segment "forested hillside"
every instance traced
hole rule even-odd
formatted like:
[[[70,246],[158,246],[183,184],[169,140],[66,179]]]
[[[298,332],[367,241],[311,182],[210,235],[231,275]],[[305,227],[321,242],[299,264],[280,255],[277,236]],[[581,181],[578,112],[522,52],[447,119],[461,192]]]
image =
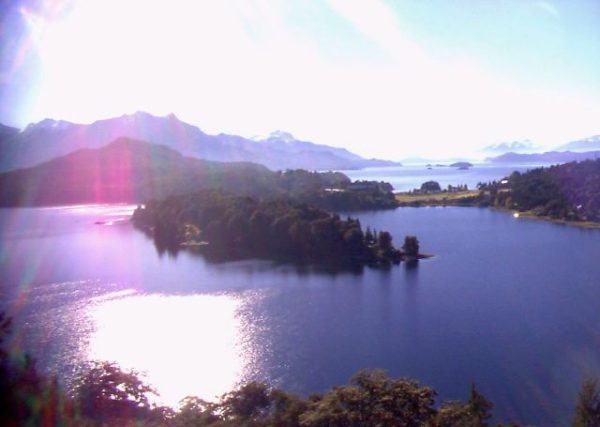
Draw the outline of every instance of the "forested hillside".
[[[539,168],[523,173],[514,172],[504,181],[478,185],[481,190],[480,202],[523,211],[530,211],[536,215],[575,221],[600,221],[600,159],[575,162],[544,168]]]
[[[364,183],[354,187],[349,178],[341,173],[329,172],[321,173],[296,170],[274,172],[261,165],[244,162],[232,163],[216,162],[185,157],[178,152],[165,146],[121,138],[105,147],[97,149],[84,149],[30,168],[17,170],[0,174],[0,206],[28,206],[82,203],[108,203],[117,202],[140,203],[153,199],[160,199],[173,195],[193,193],[203,189],[222,190],[236,194],[267,198],[289,197],[298,202],[308,202],[322,208],[333,210],[388,208],[396,206],[389,184],[377,183]]]

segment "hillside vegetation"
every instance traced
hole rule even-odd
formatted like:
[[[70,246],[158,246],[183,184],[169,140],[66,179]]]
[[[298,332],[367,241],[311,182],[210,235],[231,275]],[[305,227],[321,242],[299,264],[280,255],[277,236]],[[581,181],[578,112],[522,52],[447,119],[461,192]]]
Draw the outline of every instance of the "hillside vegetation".
[[[514,172],[506,180],[479,185],[480,193],[478,203],[513,209],[523,212],[528,211],[538,216],[571,221],[600,221],[600,159],[575,162],[544,168],[538,168],[524,173]]]
[[[192,193],[205,189],[226,191],[235,194],[266,198],[288,197],[298,202],[308,202],[323,209],[336,210],[387,208],[396,207],[390,184],[372,183],[354,189],[350,179],[342,173],[327,172],[323,173],[294,170],[274,172],[261,165],[246,162],[230,163],[217,162],[185,157],[178,152],[168,147],[125,138],[121,138],[102,148],[94,149],[84,149],[30,168],[17,170],[0,174],[0,206],[29,206],[83,203],[112,203],[117,202],[138,203],[170,196]]]
[[[509,176],[498,181],[477,184],[477,190],[447,191],[415,191],[396,194],[396,200],[400,206],[476,206],[485,207],[490,206],[518,211],[535,217],[546,218],[592,226],[600,221],[600,159],[597,159],[533,169],[524,173],[514,172]]]

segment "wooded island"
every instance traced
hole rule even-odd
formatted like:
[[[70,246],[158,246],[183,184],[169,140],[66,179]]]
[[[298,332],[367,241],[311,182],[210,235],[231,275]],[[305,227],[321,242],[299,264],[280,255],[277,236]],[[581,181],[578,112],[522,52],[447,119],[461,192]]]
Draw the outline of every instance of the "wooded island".
[[[396,264],[403,260],[414,260],[425,257],[419,253],[418,240],[413,236],[406,236],[402,250],[393,247],[391,234],[387,231],[363,230],[359,220],[349,217],[343,220],[339,215],[330,213],[303,203],[296,203],[287,199],[261,200],[214,191],[205,191],[193,195],[175,196],[138,207],[133,216],[134,224],[151,235],[159,249],[176,251],[184,247],[201,250],[207,257],[216,260],[229,260],[255,258],[297,263],[318,264],[343,268],[353,268],[367,266],[378,267]]]

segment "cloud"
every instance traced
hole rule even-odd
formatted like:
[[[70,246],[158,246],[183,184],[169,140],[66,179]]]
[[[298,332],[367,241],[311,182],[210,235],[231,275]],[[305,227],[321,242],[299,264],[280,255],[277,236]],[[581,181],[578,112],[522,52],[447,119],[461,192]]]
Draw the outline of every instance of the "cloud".
[[[372,0],[368,2],[357,0],[328,0],[329,5],[340,15],[346,19],[355,26],[358,31],[381,46],[391,55],[397,59],[408,57],[413,59],[418,58],[426,60],[419,46],[403,34],[400,27],[393,10],[385,3],[379,0]]]

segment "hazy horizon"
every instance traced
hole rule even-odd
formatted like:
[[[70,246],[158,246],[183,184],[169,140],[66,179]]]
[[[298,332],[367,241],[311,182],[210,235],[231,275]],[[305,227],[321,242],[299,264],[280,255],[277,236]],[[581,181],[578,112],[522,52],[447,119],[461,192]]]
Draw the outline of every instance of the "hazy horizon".
[[[411,157],[441,158],[484,157],[476,152],[483,147],[504,142],[528,140],[545,149],[600,133],[600,3],[559,1],[443,2],[370,2],[323,0],[308,4],[297,1],[174,2],[49,0],[23,0],[1,6],[1,34],[0,123],[20,127],[47,118],[85,123],[142,110],[160,116],[170,113],[210,134],[225,133],[251,137],[280,129],[302,140],[345,148],[362,156],[398,160]]]

